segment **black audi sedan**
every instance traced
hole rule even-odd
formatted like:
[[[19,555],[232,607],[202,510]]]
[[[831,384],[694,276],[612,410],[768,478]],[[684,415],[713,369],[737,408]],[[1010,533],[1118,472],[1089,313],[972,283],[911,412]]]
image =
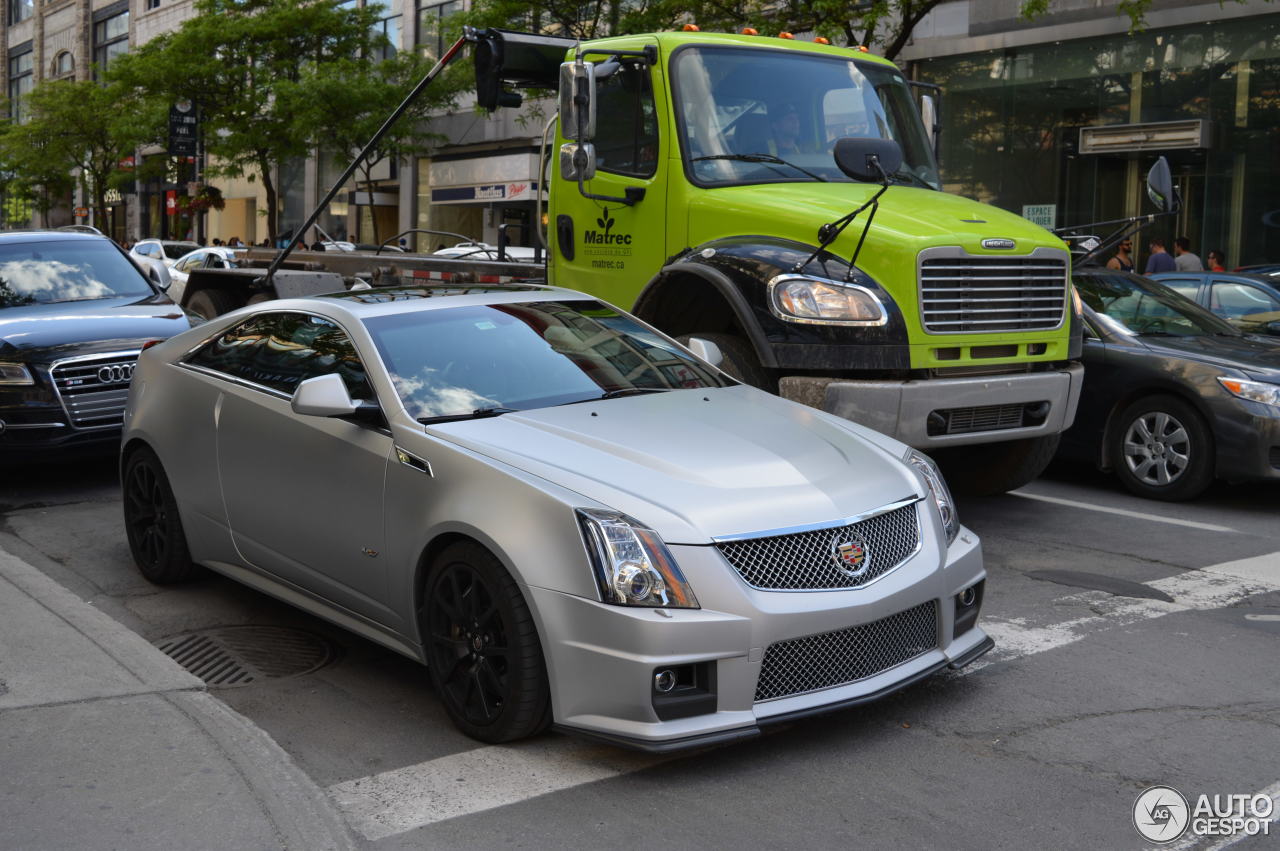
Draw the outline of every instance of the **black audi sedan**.
[[[60,449],[118,442],[131,377],[138,354],[148,342],[163,340],[190,327],[189,320],[110,239],[89,233],[34,232],[0,233],[0,461],[29,456],[35,450]]]
[[[1145,497],[1173,501],[1196,497],[1214,480],[1280,480],[1280,345],[1272,338],[1247,335],[1169,287],[1139,275],[1086,266],[1073,272],[1073,281],[1084,306],[1085,332],[1083,355],[1086,373],[1075,423],[1064,435],[1058,455],[1087,459],[1116,474],[1129,491]]]

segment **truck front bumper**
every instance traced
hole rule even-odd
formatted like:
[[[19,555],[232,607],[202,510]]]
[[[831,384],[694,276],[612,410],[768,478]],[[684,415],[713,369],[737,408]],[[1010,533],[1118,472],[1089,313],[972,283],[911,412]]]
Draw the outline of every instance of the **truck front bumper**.
[[[1084,375],[1084,366],[1075,362],[1057,371],[981,377],[901,381],[849,380],[803,377],[784,377],[779,381],[781,395],[869,427],[922,450],[1047,436],[1065,431],[1074,421]]]

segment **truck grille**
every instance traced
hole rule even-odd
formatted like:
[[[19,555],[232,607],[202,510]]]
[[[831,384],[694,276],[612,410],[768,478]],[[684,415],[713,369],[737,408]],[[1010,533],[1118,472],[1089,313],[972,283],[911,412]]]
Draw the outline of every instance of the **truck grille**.
[[[95,357],[78,358],[57,363],[52,367],[51,374],[58,393],[72,425],[77,428],[119,427],[122,423],[130,383],[139,352],[127,352]]]
[[[940,412],[946,420],[945,434],[958,434],[1016,428],[1024,426],[1025,403],[1001,405],[948,409]]]
[[[921,259],[920,276],[923,326],[930,333],[972,333],[1047,330],[1059,327],[1065,316],[1067,268],[1066,258],[1052,257],[983,257],[964,255],[942,258],[936,255]]]
[[[853,588],[864,585],[894,569],[915,553],[921,544],[915,502],[845,526],[783,535],[717,543],[717,548],[750,586],[762,590],[808,591]]]
[[[767,648],[755,692],[755,702],[761,702],[839,686],[866,679],[922,655],[937,646],[937,618],[935,601],[928,602],[869,624],[772,644]]]

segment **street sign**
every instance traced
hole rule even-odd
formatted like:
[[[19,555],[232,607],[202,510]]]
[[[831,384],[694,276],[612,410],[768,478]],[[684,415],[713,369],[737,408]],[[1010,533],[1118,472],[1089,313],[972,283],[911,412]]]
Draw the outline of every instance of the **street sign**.
[[[198,116],[195,106],[189,101],[183,100],[171,107],[169,115],[169,137],[168,152],[174,156],[193,156],[197,155],[198,123]]]
[[[76,217],[83,218],[88,217],[89,213],[88,208],[81,206],[74,208],[74,214]]]
[[[1040,204],[1038,205],[1024,205],[1022,209],[1022,217],[1051,231],[1056,225],[1056,204]]]

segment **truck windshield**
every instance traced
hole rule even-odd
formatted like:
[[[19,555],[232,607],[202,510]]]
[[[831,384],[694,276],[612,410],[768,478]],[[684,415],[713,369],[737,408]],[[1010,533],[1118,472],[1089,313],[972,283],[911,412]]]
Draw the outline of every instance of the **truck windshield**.
[[[934,158],[905,78],[893,67],[795,51],[738,48],[688,47],[678,50],[673,60],[673,75],[683,154],[687,172],[700,186],[791,181],[851,181],[835,166],[833,146],[842,136],[893,138],[903,147],[904,163],[893,177],[898,182],[936,189],[941,188]]]

